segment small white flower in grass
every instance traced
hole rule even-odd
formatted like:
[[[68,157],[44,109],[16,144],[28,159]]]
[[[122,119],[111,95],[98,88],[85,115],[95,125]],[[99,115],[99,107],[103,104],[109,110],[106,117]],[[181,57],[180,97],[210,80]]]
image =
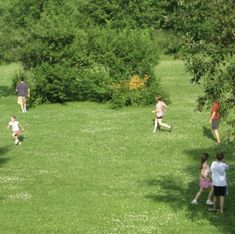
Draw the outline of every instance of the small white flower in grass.
[[[9,176],[0,176],[0,182],[9,182],[14,181],[18,181],[21,179],[19,177]]]
[[[26,201],[31,199],[32,197],[32,195],[26,192],[21,192],[23,193],[19,193],[14,195],[10,195],[8,196],[9,200],[15,201],[20,200]]]

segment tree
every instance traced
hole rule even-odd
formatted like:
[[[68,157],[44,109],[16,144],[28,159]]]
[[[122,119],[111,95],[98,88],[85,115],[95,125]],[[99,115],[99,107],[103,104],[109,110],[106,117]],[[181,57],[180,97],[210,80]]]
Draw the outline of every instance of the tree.
[[[165,27],[173,29],[182,38],[184,50],[184,56],[188,70],[193,73],[192,83],[202,83],[204,90],[204,95],[198,98],[199,107],[202,108],[205,104],[210,105],[215,99],[219,99],[221,101],[223,108],[223,116],[231,124],[234,130],[235,124],[234,114],[235,100],[234,86],[235,78],[234,70],[235,34],[234,30],[235,26],[235,20],[234,16],[235,8],[234,0],[215,0],[211,1],[193,0],[176,0],[177,4],[174,12],[165,23]]]
[[[129,28],[120,28],[112,27],[108,24],[94,25],[95,19],[87,15],[86,7],[90,6],[93,9],[92,1],[62,0],[49,0],[43,1],[21,0],[9,0],[6,5],[0,6],[3,13],[0,24],[2,28],[0,32],[7,32],[1,34],[2,40],[0,47],[2,61],[13,62],[13,61],[22,63],[26,71],[30,71],[31,76],[30,81],[32,88],[32,100],[37,103],[52,102],[61,102],[73,100],[86,100],[107,101],[112,99],[112,83],[120,83],[124,81],[128,81],[133,75],[148,76],[147,87],[154,83],[155,78],[153,72],[153,67],[157,64],[158,58],[158,50],[151,36],[151,30],[145,29]],[[115,1],[108,1],[108,3],[100,1],[98,7],[102,7],[102,15],[106,17],[104,13],[109,7],[111,12],[116,5]],[[135,8],[139,5],[133,1]],[[11,33],[16,36],[10,37]]]

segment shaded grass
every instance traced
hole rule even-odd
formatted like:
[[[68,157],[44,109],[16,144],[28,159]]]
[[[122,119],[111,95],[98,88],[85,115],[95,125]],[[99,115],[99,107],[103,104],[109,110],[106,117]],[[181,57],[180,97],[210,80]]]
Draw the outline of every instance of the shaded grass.
[[[206,193],[202,197],[200,205],[196,207],[191,206],[190,202],[197,190],[199,157],[202,152],[210,152],[212,162],[217,149],[209,133],[208,128],[209,112],[202,113],[194,112],[194,104],[201,87],[189,85],[189,74],[185,73],[183,62],[166,58],[156,68],[156,74],[161,78],[163,86],[170,94],[172,102],[163,121],[173,124],[174,128],[172,133],[165,131],[159,131],[153,136],[152,131],[152,107],[138,108],[125,108],[119,111],[113,110],[106,105],[85,102],[81,103],[69,103],[65,105],[45,105],[30,109],[28,113],[22,115],[15,101],[15,96],[6,96],[1,98],[1,108],[0,131],[2,132],[0,144],[0,156],[3,160],[0,166],[0,203],[1,207],[0,218],[0,226],[3,233],[137,233],[234,233],[234,196],[230,195],[226,199],[226,211],[224,216],[208,212],[204,202],[206,198]],[[23,145],[18,147],[12,144],[10,133],[5,128],[12,114],[16,115],[25,128]],[[220,149],[225,150],[226,159],[231,163],[234,159],[234,147],[221,144]],[[231,169],[229,173],[231,194],[234,189],[234,173]],[[221,124],[221,130],[222,136],[226,125]]]

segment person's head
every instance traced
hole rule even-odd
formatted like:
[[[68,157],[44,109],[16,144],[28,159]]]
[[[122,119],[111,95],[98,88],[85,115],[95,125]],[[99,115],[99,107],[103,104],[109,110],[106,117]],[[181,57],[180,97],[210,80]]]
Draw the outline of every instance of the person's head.
[[[22,75],[20,78],[21,83],[22,82],[24,82],[24,77]]]
[[[11,121],[15,121],[16,120],[16,116],[12,116],[11,119]]]
[[[161,101],[162,100],[161,96],[157,96],[155,97],[156,101]]]
[[[214,103],[215,104],[220,105],[220,101],[219,100],[215,100]]]
[[[221,152],[217,152],[216,155],[216,157],[218,161],[222,161],[224,158],[224,154]]]
[[[203,153],[201,156],[201,168],[202,170],[202,166],[204,162],[208,160],[209,156],[209,154],[207,153]]]

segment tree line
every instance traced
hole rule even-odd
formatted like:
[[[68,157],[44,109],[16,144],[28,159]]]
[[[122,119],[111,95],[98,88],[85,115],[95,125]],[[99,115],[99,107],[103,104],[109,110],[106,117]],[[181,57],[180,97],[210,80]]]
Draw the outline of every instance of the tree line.
[[[158,62],[160,53],[173,53],[185,60],[187,68],[192,74],[192,83],[202,83],[205,94],[197,99],[199,108],[211,103],[215,99],[220,99],[222,103],[224,116],[234,125],[234,109],[235,99],[234,52],[235,27],[234,10],[234,0],[215,0],[211,1],[195,0],[91,0],[8,0],[1,1],[0,8],[1,15],[0,20],[0,61],[5,62],[21,62],[24,68],[24,75],[29,81],[33,90],[33,102],[37,103],[52,102],[62,102],[72,100],[93,100],[101,102],[111,101],[114,107],[136,104],[149,104],[154,101],[153,97],[157,94],[168,97],[162,90],[153,68]]]

